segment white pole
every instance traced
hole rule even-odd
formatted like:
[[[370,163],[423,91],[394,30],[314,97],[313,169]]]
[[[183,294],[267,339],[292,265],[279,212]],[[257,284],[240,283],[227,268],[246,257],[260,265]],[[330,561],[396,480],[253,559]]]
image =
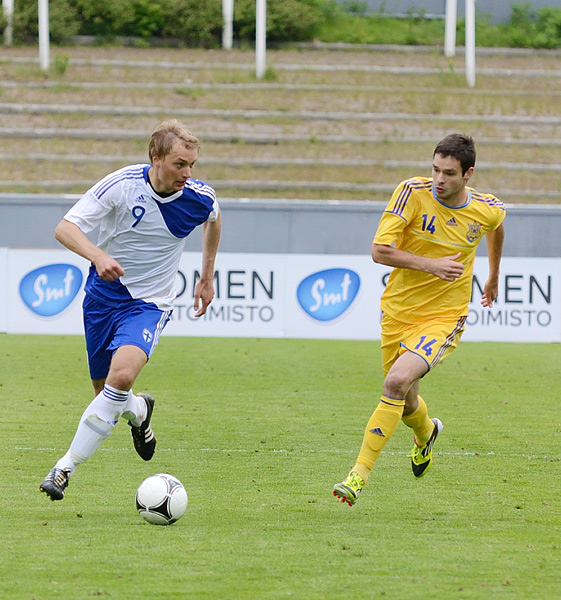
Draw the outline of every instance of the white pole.
[[[7,23],[4,33],[4,44],[7,46],[11,46],[13,42],[13,20],[14,0],[2,0],[3,10],[3,14],[6,19]]]
[[[451,57],[455,56],[456,36],[457,14],[457,0],[446,0],[445,30],[445,57]]]
[[[222,42],[223,48],[227,50],[231,50],[233,46],[233,18],[234,0],[222,0],[223,24]]]
[[[256,77],[259,79],[263,77],[266,69],[266,0],[256,0]]]
[[[39,52],[40,68],[44,71],[48,70],[50,62],[49,53],[49,19],[48,0],[39,0],[38,9],[39,41]]]
[[[475,86],[475,81],[476,77],[475,72],[475,0],[466,0],[465,11],[465,52],[466,80],[469,87],[472,88]]]

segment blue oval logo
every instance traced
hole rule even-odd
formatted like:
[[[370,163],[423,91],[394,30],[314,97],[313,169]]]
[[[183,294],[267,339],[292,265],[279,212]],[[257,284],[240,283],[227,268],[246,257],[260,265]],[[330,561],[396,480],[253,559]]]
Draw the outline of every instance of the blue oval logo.
[[[24,305],[35,314],[42,317],[52,317],[64,311],[72,302],[81,288],[83,279],[82,271],[77,267],[69,264],[51,264],[36,269],[26,274],[22,279],[19,286],[19,293]]]
[[[341,316],[351,305],[358,293],[360,286],[360,278],[358,274],[350,269],[335,268],[321,271],[312,274],[302,280],[297,289],[297,298],[300,305],[307,315],[315,320],[323,322],[331,321]]]

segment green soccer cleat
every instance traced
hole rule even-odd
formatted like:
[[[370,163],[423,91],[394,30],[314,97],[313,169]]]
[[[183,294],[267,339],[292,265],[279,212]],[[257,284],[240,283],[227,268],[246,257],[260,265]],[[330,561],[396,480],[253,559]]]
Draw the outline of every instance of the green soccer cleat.
[[[357,501],[365,482],[356,472],[352,471],[348,476],[344,482],[335,484],[333,490],[333,494],[336,498],[340,499],[342,503],[346,502],[349,506],[353,506]]]
[[[444,428],[442,422],[436,418],[431,419],[435,426],[429,439],[426,444],[420,447],[417,444],[415,439],[415,445],[411,453],[411,464],[413,473],[416,478],[420,478],[427,472],[431,465],[432,461],[432,448],[435,441]]]

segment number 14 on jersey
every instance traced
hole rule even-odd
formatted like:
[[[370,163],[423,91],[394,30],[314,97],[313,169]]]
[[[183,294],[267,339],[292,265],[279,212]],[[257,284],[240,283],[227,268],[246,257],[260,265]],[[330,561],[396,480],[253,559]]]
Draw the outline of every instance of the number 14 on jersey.
[[[430,232],[432,234],[434,234],[436,229],[435,226],[435,216],[430,217],[429,221],[429,217],[426,213],[422,215],[423,221],[422,230]]]

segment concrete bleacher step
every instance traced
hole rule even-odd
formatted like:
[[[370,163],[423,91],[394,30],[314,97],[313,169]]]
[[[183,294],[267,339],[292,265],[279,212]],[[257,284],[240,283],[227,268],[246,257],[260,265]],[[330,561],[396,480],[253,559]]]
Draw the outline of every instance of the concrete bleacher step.
[[[26,192],[58,191],[78,194],[112,168],[124,165],[133,154],[143,161],[149,133],[160,120],[174,115],[187,123],[203,142],[203,152],[196,173],[227,196],[370,200],[383,200],[402,177],[430,174],[430,158],[435,142],[449,131],[460,130],[473,134],[480,152],[474,185],[503,196],[509,202],[557,203],[559,199],[558,171],[561,160],[561,75],[556,54],[486,54],[478,58],[478,85],[469,90],[463,81],[461,56],[450,61],[437,52],[369,51],[280,50],[267,53],[274,81],[256,81],[252,74],[252,51],[173,51],[124,48],[73,48],[54,49],[69,58],[67,72],[43,75],[37,67],[34,49],[9,48],[0,60],[0,152],[9,166],[0,177],[0,191]],[[29,170],[29,156],[36,156]]]

